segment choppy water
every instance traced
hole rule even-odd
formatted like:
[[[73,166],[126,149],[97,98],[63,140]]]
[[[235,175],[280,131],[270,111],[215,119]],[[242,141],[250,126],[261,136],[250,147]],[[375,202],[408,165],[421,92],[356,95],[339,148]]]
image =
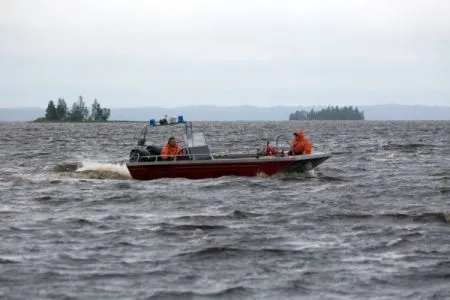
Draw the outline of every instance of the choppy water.
[[[266,123],[203,123],[213,148],[218,151],[225,145],[235,150],[253,149],[263,144],[263,138],[283,133],[290,137],[291,132],[300,125],[312,140],[316,150],[333,152],[334,156],[313,172],[290,177],[252,178],[225,177],[217,179],[193,181],[181,179],[140,182],[131,180],[124,164],[142,124],[115,123],[107,124],[38,124],[0,123],[0,296],[6,299],[366,299],[450,299],[450,122],[348,122]],[[166,137],[169,132],[162,132],[159,137]]]

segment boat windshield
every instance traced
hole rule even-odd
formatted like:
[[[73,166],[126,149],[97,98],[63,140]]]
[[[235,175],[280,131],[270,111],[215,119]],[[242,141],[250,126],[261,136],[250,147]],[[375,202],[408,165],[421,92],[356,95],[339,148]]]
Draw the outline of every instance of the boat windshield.
[[[207,145],[205,136],[204,136],[203,132],[199,131],[201,132],[187,132],[185,135],[185,142],[187,146],[189,148],[202,146]]]

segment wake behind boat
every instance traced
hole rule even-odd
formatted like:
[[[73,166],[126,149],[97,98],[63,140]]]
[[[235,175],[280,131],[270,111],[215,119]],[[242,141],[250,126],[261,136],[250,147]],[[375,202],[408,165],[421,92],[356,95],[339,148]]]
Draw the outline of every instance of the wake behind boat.
[[[183,120],[182,115],[177,118],[171,118],[170,123],[167,119],[163,119],[158,124],[152,119],[142,130],[136,147],[131,150],[129,161],[126,165],[133,179],[140,180],[151,180],[163,178],[179,178],[198,179],[215,178],[225,176],[244,176],[251,177],[260,174],[271,176],[278,173],[293,173],[310,171],[331,157],[331,153],[317,153],[298,155],[293,155],[290,151],[279,146],[279,140],[284,135],[280,135],[275,139],[276,147],[272,149],[268,141],[263,151],[245,154],[238,153],[230,154],[212,154],[203,131],[193,129],[192,122]],[[156,129],[161,126],[184,126],[183,145],[182,150],[174,155],[168,155],[164,149],[154,144],[146,145],[147,137],[149,129]]]

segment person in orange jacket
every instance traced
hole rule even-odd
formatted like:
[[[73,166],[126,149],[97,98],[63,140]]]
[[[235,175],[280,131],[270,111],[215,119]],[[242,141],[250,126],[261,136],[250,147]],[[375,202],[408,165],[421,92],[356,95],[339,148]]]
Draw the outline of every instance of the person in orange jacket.
[[[178,145],[177,145],[176,141],[174,137],[170,137],[167,144],[165,145],[161,151],[161,158],[164,160],[176,160],[176,156],[182,154],[183,149]]]
[[[304,135],[303,131],[299,129],[294,132],[294,137],[291,141],[291,149],[289,152],[290,155],[312,154],[312,144]]]

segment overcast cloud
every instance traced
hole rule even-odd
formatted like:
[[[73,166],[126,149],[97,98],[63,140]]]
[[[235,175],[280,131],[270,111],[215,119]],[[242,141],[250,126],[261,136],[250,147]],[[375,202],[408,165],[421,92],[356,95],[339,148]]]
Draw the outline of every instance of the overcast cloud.
[[[144,1],[56,0],[0,0],[0,107],[34,106],[45,107],[48,100],[63,97],[71,103],[80,95],[84,95],[88,103],[95,97],[106,107],[194,105],[198,104],[271,106],[276,105],[359,105],[388,103],[450,105],[450,0],[427,0],[289,1],[179,0]]]

